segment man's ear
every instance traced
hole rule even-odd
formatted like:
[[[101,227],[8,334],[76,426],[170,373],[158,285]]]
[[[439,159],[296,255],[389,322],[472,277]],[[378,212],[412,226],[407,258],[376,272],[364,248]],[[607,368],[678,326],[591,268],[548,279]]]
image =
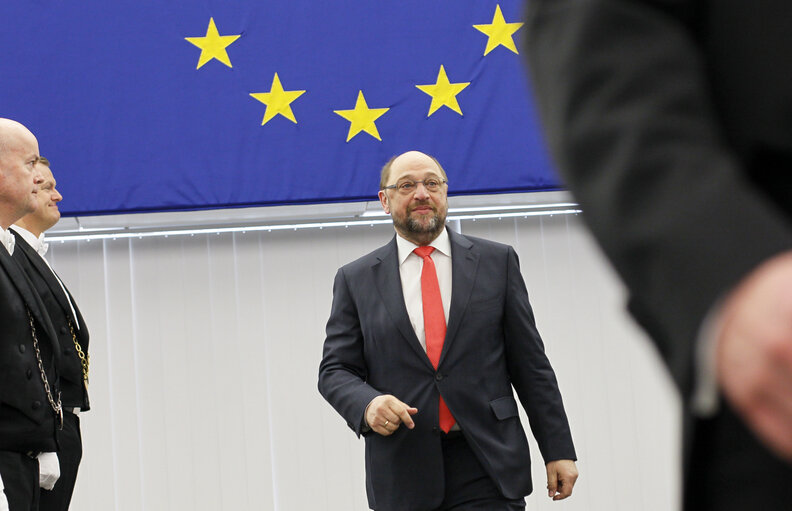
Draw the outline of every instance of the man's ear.
[[[384,211],[386,214],[390,214],[388,199],[388,198],[384,190],[381,190],[377,193]]]

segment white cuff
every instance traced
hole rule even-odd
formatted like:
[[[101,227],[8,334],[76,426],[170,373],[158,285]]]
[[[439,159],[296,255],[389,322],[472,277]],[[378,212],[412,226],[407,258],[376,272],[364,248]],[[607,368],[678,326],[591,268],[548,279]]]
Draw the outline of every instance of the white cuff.
[[[9,506],[7,500],[7,498],[4,492],[4,485],[2,479],[2,477],[0,477],[0,511],[9,511]]]
[[[40,487],[46,490],[52,490],[60,476],[60,470],[59,461],[56,452],[43,452],[38,455],[39,467],[39,473]]]
[[[695,347],[695,370],[694,387],[691,402],[692,413],[700,417],[710,417],[717,413],[719,407],[718,398],[718,387],[716,367],[716,341],[719,334],[723,310],[723,304],[720,300],[711,307],[700,328]]]

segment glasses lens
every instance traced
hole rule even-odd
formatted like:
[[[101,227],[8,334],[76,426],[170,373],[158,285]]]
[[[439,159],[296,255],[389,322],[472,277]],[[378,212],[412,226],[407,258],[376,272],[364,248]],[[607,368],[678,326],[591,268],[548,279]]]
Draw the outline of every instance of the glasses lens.
[[[438,190],[440,186],[440,182],[436,179],[429,179],[424,181],[424,185],[427,189],[428,190],[434,192]]]
[[[397,184],[398,189],[401,193],[405,194],[409,194],[415,189],[416,185],[415,181],[411,181],[402,181]]]

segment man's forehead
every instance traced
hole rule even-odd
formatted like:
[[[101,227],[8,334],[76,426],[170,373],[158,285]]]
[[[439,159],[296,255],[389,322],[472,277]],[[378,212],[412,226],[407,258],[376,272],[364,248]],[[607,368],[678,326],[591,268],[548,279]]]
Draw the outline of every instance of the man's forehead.
[[[399,156],[393,161],[391,168],[393,176],[404,175],[410,173],[425,173],[429,172],[439,174],[440,170],[436,162],[429,156],[419,152],[413,151]]]
[[[48,166],[41,163],[38,163],[37,165],[42,176],[45,182],[50,182],[55,183],[55,179],[53,174],[51,170]]]
[[[4,119],[0,119],[0,141],[5,145],[7,150],[12,149],[21,150],[27,152],[37,152],[38,145],[35,136],[23,125],[14,121]]]

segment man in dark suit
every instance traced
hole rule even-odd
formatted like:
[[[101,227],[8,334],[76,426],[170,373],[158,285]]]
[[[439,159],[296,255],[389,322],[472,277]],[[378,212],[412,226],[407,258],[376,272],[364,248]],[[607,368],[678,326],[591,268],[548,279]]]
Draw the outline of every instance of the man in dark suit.
[[[341,268],[335,277],[333,301],[319,374],[319,390],[356,433],[365,435],[367,493],[370,507],[379,511],[438,510],[524,510],[524,496],[532,492],[529,448],[512,389],[517,391],[546,464],[549,494],[557,501],[570,495],[577,476],[574,447],[556,379],[539,337],[515,251],[509,246],[458,234],[444,228],[447,211],[447,176],[438,161],[427,155],[414,150],[395,157],[383,167],[379,196],[385,212],[391,215],[397,235],[386,245]]]
[[[792,509],[792,270],[792,53],[792,3],[781,0],[586,0],[532,0],[529,5],[527,46],[534,84],[550,146],[563,176],[582,205],[587,222],[628,287],[630,312],[652,337],[672,373],[684,400],[685,508],[693,510]]]
[[[32,133],[19,123],[8,119],[0,119],[0,326],[0,445],[0,476],[4,490],[0,497],[0,509],[27,511],[38,509],[39,489],[39,453],[57,451],[57,432],[62,426],[62,413],[55,368],[60,352],[54,330],[43,305],[25,274],[13,258],[15,239],[8,229],[13,222],[36,209],[38,186],[42,180],[38,164],[38,144]]]
[[[62,281],[55,273],[44,258],[48,245],[44,240],[44,233],[61,219],[58,204],[63,198],[56,188],[56,181],[49,167],[49,163],[43,156],[40,160],[40,168],[43,178],[37,196],[38,208],[20,219],[11,228],[16,237],[16,249],[13,255],[30,279],[44,304],[55,328],[62,351],[58,368],[62,401],[64,412],[64,428],[60,436],[60,448],[57,455],[61,475],[56,482],[42,481],[40,509],[44,511],[68,511],[82,454],[79,413],[89,409],[87,386],[88,382],[88,346],[89,336],[86,324],[74,299]]]

